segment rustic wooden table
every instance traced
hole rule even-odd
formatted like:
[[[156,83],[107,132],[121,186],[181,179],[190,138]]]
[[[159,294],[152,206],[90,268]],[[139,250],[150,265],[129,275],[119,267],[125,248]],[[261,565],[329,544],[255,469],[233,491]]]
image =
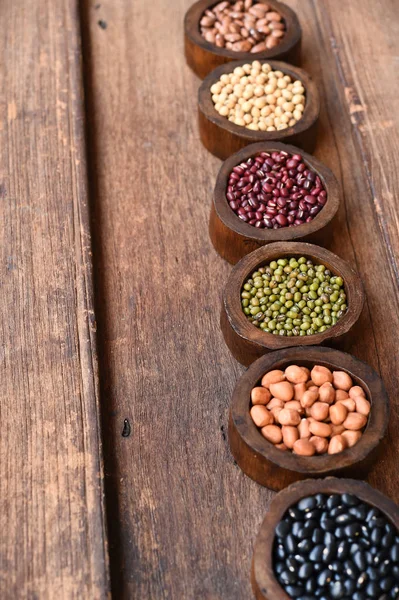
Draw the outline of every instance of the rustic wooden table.
[[[249,575],[252,544],[273,493],[245,477],[233,461],[225,438],[231,391],[243,368],[235,362],[224,345],[218,326],[220,291],[231,269],[210,247],[207,226],[212,190],[220,162],[200,146],[196,120],[196,97],[199,81],[184,64],[182,20],[191,0],[160,1],[130,0],[17,0],[1,2],[0,190],[2,269],[1,285],[0,592],[1,599],[107,598],[112,580],[113,598],[239,600],[251,598]],[[372,484],[399,502],[398,459],[398,275],[399,238],[396,194],[399,184],[398,78],[399,24],[396,0],[354,0],[344,4],[331,0],[286,0],[297,11],[304,31],[303,65],[317,81],[322,97],[322,114],[316,155],[333,170],[342,183],[345,197],[336,226],[332,250],[356,266],[364,282],[368,304],[347,349],[382,373],[391,401],[390,433],[384,454],[369,479]],[[125,418],[131,423],[131,437],[121,437]],[[93,295],[92,265],[96,284]]]

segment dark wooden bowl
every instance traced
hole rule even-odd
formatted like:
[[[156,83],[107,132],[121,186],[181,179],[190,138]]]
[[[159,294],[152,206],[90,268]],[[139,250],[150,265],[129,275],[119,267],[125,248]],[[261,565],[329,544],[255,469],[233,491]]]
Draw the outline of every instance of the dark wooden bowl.
[[[399,510],[397,505],[391,500],[364,482],[357,481],[350,479],[340,479],[332,477],[324,479],[302,481],[292,485],[275,496],[265,517],[255,542],[251,572],[252,587],[257,600],[290,600],[290,596],[282,588],[274,575],[273,564],[273,546],[276,527],[289,507],[298,502],[301,498],[319,493],[331,494],[336,493],[349,493],[355,495],[361,500],[380,510],[396,529],[399,529]]]
[[[302,117],[294,126],[278,131],[263,132],[251,130],[231,122],[227,118],[222,116],[215,110],[210,91],[211,86],[218,81],[221,75],[232,72],[237,66],[241,66],[249,61],[241,60],[221,65],[215,69],[205,78],[200,87],[198,95],[199,129],[202,143],[211,153],[223,160],[249,144],[264,141],[275,141],[294,144],[310,152],[313,151],[316,143],[317,125],[320,109],[320,101],[316,85],[308,74],[303,70],[283,62],[260,60],[261,63],[268,62],[274,70],[279,70],[295,79],[301,81],[305,89],[306,101],[304,112]]]
[[[296,147],[276,142],[260,142],[248,146],[231,156],[223,163],[218,175],[216,182],[211,210],[209,226],[210,238],[217,252],[230,263],[234,264],[247,254],[260,247],[276,241],[307,241],[320,244],[324,246],[330,243],[332,231],[332,222],[337,212],[340,203],[341,195],[338,183],[334,175],[329,168],[315,158]],[[261,152],[272,152],[275,151],[285,151],[291,154],[301,153],[306,165],[318,174],[327,192],[327,203],[311,222],[297,226],[278,229],[258,229],[241,220],[229,206],[226,196],[226,190],[230,173],[234,167]]]
[[[219,3],[215,0],[199,0],[190,7],[185,16],[184,25],[185,56],[188,66],[202,79],[212,70],[222,64],[235,60],[243,60],[248,63],[254,60],[281,59],[293,64],[300,64],[301,41],[302,31],[297,17],[294,11],[284,4],[275,0],[259,0],[259,2],[267,3],[283,17],[286,27],[286,32],[282,42],[275,48],[259,53],[237,52],[224,48],[219,48],[215,45],[206,41],[201,34],[199,23],[205,11]]]
[[[226,343],[234,357],[241,363],[246,366],[250,365],[254,360],[271,351],[289,347],[317,345],[340,339],[347,334],[358,319],[362,311],[364,303],[364,294],[362,282],[356,272],[350,267],[348,263],[329,251],[319,246],[301,242],[277,242],[262,247],[247,255],[233,268],[223,293],[221,315],[221,328]],[[312,260],[317,264],[323,264],[335,274],[343,277],[347,300],[348,310],[335,325],[323,332],[308,336],[289,337],[276,335],[260,330],[249,322],[242,310],[241,301],[241,295],[242,287],[249,275],[258,268],[277,258],[296,257],[304,256]]]
[[[236,461],[244,473],[262,485],[275,490],[280,490],[295,481],[312,477],[320,477],[330,475],[350,476],[358,478],[363,478],[377,458],[377,448],[387,430],[389,411],[389,402],[383,382],[376,372],[366,364],[349,354],[328,348],[320,347],[295,347],[273,352],[263,356],[253,363],[238,381],[233,394],[229,418],[229,441],[231,451]],[[252,388],[258,385],[264,374],[274,369],[284,370],[290,363],[311,368],[317,364],[328,368],[347,372],[355,383],[364,389],[372,407],[366,429],[358,443],[338,454],[306,457],[277,449],[263,437],[250,416],[250,396]]]

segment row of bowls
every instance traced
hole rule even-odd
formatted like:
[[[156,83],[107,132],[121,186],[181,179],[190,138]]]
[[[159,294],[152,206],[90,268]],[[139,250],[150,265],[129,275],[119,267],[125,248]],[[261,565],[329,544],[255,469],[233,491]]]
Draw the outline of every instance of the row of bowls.
[[[229,444],[236,462],[245,473],[260,484],[281,492],[274,499],[263,523],[256,542],[252,565],[252,584],[257,599],[290,599],[274,576],[272,551],[275,527],[289,507],[303,497],[318,493],[351,493],[379,509],[399,528],[399,511],[395,504],[365,483],[349,479],[336,479],[331,475],[364,477],[378,456],[389,419],[389,403],[383,382],[374,370],[350,354],[322,346],[329,342],[334,344],[350,334],[363,309],[364,293],[360,278],[347,262],[313,242],[329,245],[333,220],[338,210],[341,198],[340,186],[332,172],[319,161],[302,150],[312,151],[315,147],[320,104],[317,88],[307,72],[291,65],[270,59],[284,59],[298,65],[300,59],[301,29],[295,12],[276,0],[267,0],[267,4],[283,16],[286,27],[286,34],[282,43],[275,48],[258,54],[238,53],[209,44],[200,33],[199,22],[205,10],[215,5],[215,0],[199,0],[188,11],[185,18],[185,52],[187,63],[203,81],[198,94],[199,127],[202,144],[212,153],[224,161],[216,181],[209,225],[210,238],[217,252],[225,259],[235,265],[223,293],[220,322],[225,341],[234,357],[249,368],[239,380],[234,391],[229,416]],[[371,410],[367,426],[362,437],[355,446],[335,455],[304,457],[278,450],[261,435],[250,415],[250,396],[252,388],[257,386],[265,373],[274,369],[284,369],[292,363],[311,368],[316,364],[347,372],[355,383],[364,389],[371,404]],[[276,336],[256,328],[246,319],[241,306],[241,290],[249,274],[275,259],[304,256],[317,264],[323,264],[343,279],[348,300],[348,310],[338,323],[322,333],[298,338]],[[291,154],[300,153],[306,165],[318,174],[326,190],[328,201],[312,222],[279,230],[258,229],[240,220],[229,207],[226,195],[228,177],[235,166],[260,153],[284,150]],[[217,113],[211,100],[210,87],[224,74],[255,59],[264,62],[302,82],[306,92],[306,104],[303,116],[294,126],[280,131],[267,132],[253,131],[232,123]]]

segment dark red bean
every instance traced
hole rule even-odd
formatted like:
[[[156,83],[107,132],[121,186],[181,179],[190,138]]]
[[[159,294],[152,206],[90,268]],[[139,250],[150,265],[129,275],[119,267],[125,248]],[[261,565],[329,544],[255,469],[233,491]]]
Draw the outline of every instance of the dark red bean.
[[[318,175],[304,164],[301,154],[291,155],[285,152],[274,151],[271,153],[263,152],[257,156],[249,159],[233,168],[229,176],[226,197],[232,210],[239,216],[257,228],[277,228],[289,226],[296,226],[305,222],[309,222],[321,211],[327,200],[327,194]]]
[[[284,215],[280,214],[276,216],[276,221],[279,225],[283,227],[287,225],[287,219]]]

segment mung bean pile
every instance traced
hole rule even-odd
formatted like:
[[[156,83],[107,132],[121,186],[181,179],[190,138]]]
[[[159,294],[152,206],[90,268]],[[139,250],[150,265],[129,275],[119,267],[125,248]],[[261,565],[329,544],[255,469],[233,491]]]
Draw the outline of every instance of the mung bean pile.
[[[322,333],[337,323],[347,310],[347,301],[342,278],[333,274],[324,264],[317,265],[305,257],[297,258],[284,258],[276,260],[252,273],[243,286],[241,296],[242,310],[252,324],[266,332],[283,336],[302,336]]]

